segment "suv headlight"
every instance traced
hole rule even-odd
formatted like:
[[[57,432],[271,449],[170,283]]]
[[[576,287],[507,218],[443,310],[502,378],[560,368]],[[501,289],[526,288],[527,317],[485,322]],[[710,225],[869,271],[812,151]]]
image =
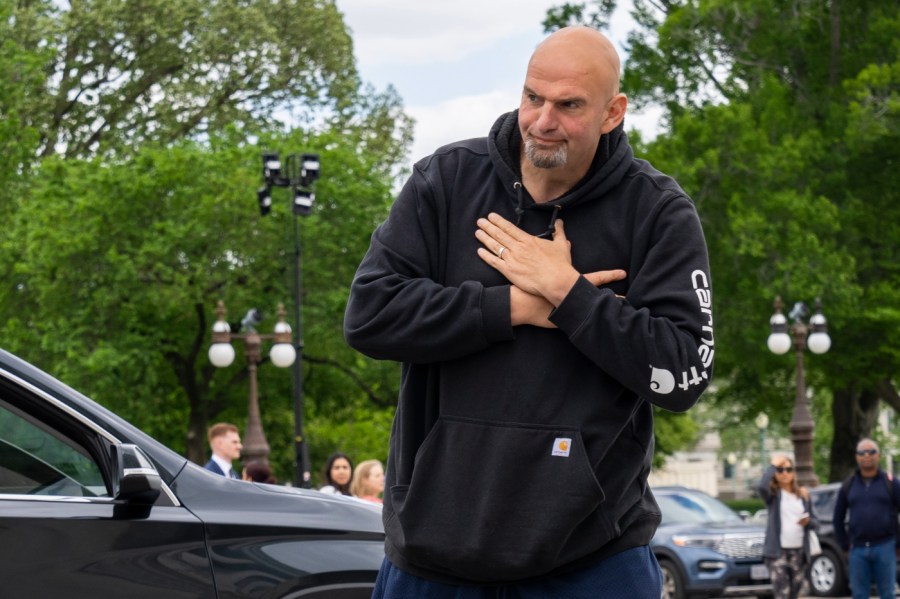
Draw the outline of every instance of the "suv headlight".
[[[673,544],[680,547],[699,547],[713,549],[724,539],[723,535],[715,534],[677,534],[672,537]]]

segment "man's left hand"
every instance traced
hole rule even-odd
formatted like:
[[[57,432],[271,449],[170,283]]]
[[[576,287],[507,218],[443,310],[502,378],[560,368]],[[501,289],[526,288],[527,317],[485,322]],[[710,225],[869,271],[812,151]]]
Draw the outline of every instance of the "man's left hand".
[[[496,213],[490,213],[488,217],[479,219],[476,237],[485,247],[477,249],[479,257],[502,274],[514,285],[528,293],[543,297],[557,307],[581,275],[571,264],[571,244],[566,238],[561,219],[556,221],[554,239],[542,239],[527,233]]]

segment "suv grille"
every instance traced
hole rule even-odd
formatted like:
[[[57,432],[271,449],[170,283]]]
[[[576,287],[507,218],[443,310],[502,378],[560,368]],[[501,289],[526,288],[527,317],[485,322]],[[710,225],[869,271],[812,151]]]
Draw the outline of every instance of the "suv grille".
[[[715,545],[715,551],[732,558],[761,558],[765,537],[764,533],[754,533],[750,534],[731,534],[727,535]]]

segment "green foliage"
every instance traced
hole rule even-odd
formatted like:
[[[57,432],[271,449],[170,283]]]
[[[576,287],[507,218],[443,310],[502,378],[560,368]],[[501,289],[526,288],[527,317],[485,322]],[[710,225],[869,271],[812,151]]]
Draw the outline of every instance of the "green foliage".
[[[609,21],[616,6],[616,0],[599,0],[589,7],[585,2],[575,3],[567,3],[550,8],[542,25],[546,34],[564,27],[581,24],[587,25],[598,29],[602,29],[608,26]]]
[[[654,467],[660,467],[664,464],[666,456],[689,445],[696,440],[699,427],[691,416],[686,413],[677,414],[659,409],[654,409],[654,426],[655,444]]]
[[[45,92],[32,95],[24,113],[41,134],[42,156],[58,153],[75,158],[101,154],[111,157],[134,151],[146,143],[171,143],[189,136],[196,138],[233,126],[249,130],[264,128],[281,112],[311,116],[317,108],[338,109],[351,103],[359,84],[352,53],[352,40],[333,1],[301,0],[226,0],[214,3],[203,0],[144,0],[139,6],[119,0],[84,0],[65,4],[42,0],[19,4],[15,10],[17,22],[9,32],[22,47],[44,48]]]
[[[46,48],[40,48],[14,35],[16,31],[34,26],[44,18],[38,11],[24,15],[11,0],[0,0],[0,92],[0,210],[7,213],[12,210],[32,168],[32,162],[39,143],[39,131],[27,116],[34,98],[39,95],[46,79],[43,69],[49,54]]]

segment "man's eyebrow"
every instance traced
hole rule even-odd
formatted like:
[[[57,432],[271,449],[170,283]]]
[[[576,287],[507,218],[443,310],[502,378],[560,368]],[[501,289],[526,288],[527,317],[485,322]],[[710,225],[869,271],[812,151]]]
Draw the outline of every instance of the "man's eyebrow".
[[[572,96],[570,97],[564,97],[553,100],[553,104],[577,103],[582,104],[586,102],[586,98],[582,96]],[[532,95],[542,99],[547,99],[526,85],[523,88],[523,94]]]

